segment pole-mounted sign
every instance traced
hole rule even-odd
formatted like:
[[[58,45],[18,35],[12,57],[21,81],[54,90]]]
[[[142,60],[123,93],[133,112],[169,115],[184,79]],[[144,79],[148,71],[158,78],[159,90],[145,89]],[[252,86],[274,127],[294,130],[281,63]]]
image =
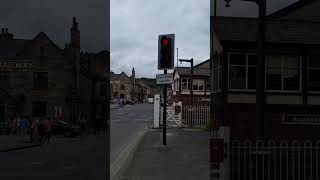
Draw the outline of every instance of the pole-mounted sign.
[[[160,70],[164,70],[173,69],[174,67],[174,53],[175,35],[173,34],[167,34],[165,35],[159,35],[158,44],[158,69]]]

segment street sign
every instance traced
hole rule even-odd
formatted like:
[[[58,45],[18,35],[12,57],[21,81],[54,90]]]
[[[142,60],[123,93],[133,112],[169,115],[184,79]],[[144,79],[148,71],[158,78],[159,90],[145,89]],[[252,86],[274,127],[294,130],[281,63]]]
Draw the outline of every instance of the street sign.
[[[172,84],[173,82],[173,75],[172,73],[170,74],[157,74],[156,77],[156,84]]]

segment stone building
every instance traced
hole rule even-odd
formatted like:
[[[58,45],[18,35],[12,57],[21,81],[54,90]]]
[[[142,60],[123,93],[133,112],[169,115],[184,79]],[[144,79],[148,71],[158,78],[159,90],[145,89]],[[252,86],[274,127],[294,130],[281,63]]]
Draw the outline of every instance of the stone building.
[[[78,28],[78,23],[74,17],[70,31],[71,37],[70,43],[66,44],[64,48],[58,47],[44,32],[40,32],[34,39],[15,39],[13,34],[8,31],[8,28],[2,28],[0,36],[0,122],[1,125],[10,117],[17,115],[28,116],[31,118],[37,118],[42,119],[46,117],[50,117],[59,118],[71,123],[75,123],[81,118],[92,122],[97,113],[92,111],[96,109],[91,106],[94,104],[99,106],[95,99],[105,98],[107,89],[106,86],[106,63],[108,60],[107,51],[102,51],[96,54],[80,52],[80,32]],[[96,93],[103,88],[103,93]]]
[[[130,77],[123,72],[119,74],[114,74],[116,73],[111,72],[111,79],[110,83],[111,89],[111,99],[114,101],[119,98],[122,98],[126,100],[133,100],[142,102],[143,101],[147,99],[148,97],[153,96],[153,88],[150,87],[143,79],[137,78],[135,76],[135,71],[133,67],[132,71],[132,75]]]

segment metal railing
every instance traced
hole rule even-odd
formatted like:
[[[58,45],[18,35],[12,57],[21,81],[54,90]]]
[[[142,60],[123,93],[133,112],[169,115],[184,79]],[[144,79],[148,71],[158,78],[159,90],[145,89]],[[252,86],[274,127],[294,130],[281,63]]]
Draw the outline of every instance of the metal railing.
[[[189,127],[202,126],[209,126],[210,120],[210,110],[209,106],[182,106],[182,121],[181,119],[182,124]]]
[[[231,180],[320,180],[320,140],[313,142],[309,140],[303,141],[285,141],[287,140],[277,141],[271,140],[267,142],[264,142],[260,140],[255,142],[250,140],[240,141],[236,140],[231,143],[231,164],[230,166],[231,170]]]

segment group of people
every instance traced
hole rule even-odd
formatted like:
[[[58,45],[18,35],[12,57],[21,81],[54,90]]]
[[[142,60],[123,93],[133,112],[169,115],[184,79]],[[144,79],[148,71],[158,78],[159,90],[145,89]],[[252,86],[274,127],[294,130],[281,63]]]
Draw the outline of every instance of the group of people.
[[[51,123],[49,118],[45,118],[40,124],[39,120],[34,119],[30,119],[26,116],[17,116],[9,118],[8,123],[7,125],[10,130],[10,135],[14,135],[15,134],[19,136],[26,136],[29,132],[30,137],[30,141],[31,143],[35,143],[39,142],[40,143],[45,142],[49,143],[50,142],[51,134]]]

